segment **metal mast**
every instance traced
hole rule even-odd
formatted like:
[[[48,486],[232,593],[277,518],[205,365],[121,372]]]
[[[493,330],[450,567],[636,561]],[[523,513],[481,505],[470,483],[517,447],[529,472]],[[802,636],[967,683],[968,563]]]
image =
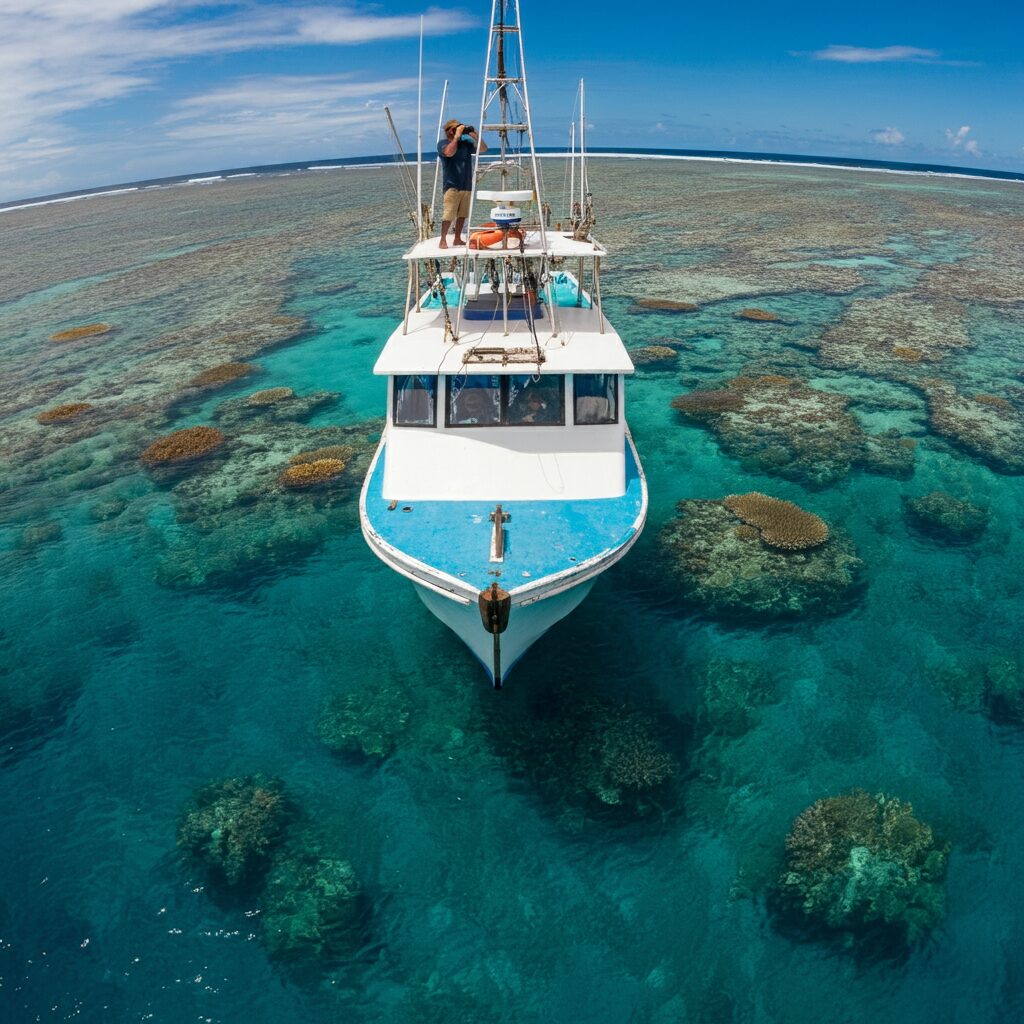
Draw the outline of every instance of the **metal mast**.
[[[525,148],[537,209],[537,215],[542,249],[548,248],[544,220],[541,214],[540,175],[534,140],[526,77],[523,37],[521,29],[519,0],[492,0],[491,21],[481,103],[479,132],[489,131],[498,134],[500,157],[495,163],[499,169],[502,190],[509,188],[508,178],[513,173],[523,169],[520,155]],[[508,69],[509,57],[514,62],[518,55],[518,68]],[[519,136],[518,147],[510,141],[510,134]],[[476,158],[476,171],[480,169],[479,152]],[[470,215],[471,224],[473,211],[471,204]]]

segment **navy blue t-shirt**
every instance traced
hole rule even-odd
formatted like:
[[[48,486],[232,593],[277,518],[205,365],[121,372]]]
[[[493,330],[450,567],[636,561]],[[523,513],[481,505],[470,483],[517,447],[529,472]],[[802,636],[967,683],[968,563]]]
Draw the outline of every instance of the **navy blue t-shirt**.
[[[452,157],[446,157],[443,151],[449,143],[445,140],[438,143],[437,150],[442,159],[443,179],[443,191],[453,188],[462,191],[472,191],[473,162],[475,151],[475,143],[467,137],[462,137],[455,153]]]

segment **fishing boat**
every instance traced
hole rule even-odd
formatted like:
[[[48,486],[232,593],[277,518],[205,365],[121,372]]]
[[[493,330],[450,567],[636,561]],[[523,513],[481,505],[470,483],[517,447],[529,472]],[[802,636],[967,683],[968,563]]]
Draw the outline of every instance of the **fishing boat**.
[[[575,139],[566,219],[552,226],[533,137],[518,0],[493,0],[480,114],[480,137],[498,138],[486,155],[477,154],[465,245],[443,248],[416,189],[417,242],[404,254],[408,277],[404,317],[382,349],[373,373],[387,377],[387,423],[361,493],[360,514],[363,533],[375,555],[410,581],[428,609],[455,632],[481,662],[495,687],[536,640],[579,605],[601,574],[628,553],[645,525],[648,500],[644,474],[626,422],[624,379],[634,368],[621,339],[603,315],[600,266],[608,251],[593,235],[594,213],[586,161],[582,91],[578,160]]]

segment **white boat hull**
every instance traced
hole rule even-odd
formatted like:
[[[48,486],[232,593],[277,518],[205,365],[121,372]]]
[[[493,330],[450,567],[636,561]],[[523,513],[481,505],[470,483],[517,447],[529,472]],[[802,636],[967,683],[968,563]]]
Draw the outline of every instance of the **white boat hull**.
[[[502,679],[507,678],[509,672],[522,655],[553,625],[574,610],[589,593],[595,581],[595,577],[589,577],[577,585],[524,605],[513,605],[507,629],[500,636],[500,667]],[[494,647],[492,635],[484,629],[477,602],[467,605],[444,596],[422,585],[414,584],[416,592],[427,608],[460,638],[484,667],[490,680],[494,685]]]

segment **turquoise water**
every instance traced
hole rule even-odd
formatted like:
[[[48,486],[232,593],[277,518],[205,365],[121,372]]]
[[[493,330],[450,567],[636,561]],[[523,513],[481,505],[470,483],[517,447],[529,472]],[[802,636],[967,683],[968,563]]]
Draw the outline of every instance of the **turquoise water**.
[[[467,651],[364,546],[353,507],[358,481],[306,495],[283,495],[275,480],[292,452],[340,442],[371,451],[385,386],[370,370],[404,299],[402,220],[390,171],[365,170],[170,189],[3,214],[3,467],[0,500],[0,701],[4,769],[0,790],[0,1018],[7,1020],[301,1021],[898,1022],[1000,1024],[1023,1015],[1024,730],[952,700],[936,679],[999,658],[1021,660],[1024,482],[937,431],[915,375],[951,381],[961,394],[994,393],[1020,414],[1024,313],[1012,290],[1024,198],[1013,185],[934,186],[842,171],[594,164],[595,193],[605,198],[606,310],[630,347],[676,342],[676,369],[641,370],[627,385],[627,413],[651,488],[648,529],[628,558],[600,579],[586,602],[535,646],[496,695]],[[817,799],[856,787],[900,796],[950,844],[946,915],[925,941],[898,957],[791,932],[773,914],[769,897],[793,818]],[[750,626],[677,602],[657,536],[679,501],[755,490],[794,501],[850,534],[865,568],[843,614]],[[365,892],[366,919],[345,953],[282,964],[262,939],[259,887],[224,894],[176,848],[176,830],[193,791],[212,780],[255,774],[280,778],[300,814],[292,834],[351,863]],[[851,411],[870,435],[892,428],[916,443],[910,478],[851,470],[815,490],[729,454],[712,431],[682,420],[670,399],[742,374],[783,374],[851,399]],[[831,365],[815,346],[856,302],[900,293],[936,306],[954,293],[968,344],[933,363]],[[573,731],[593,728],[594,705],[648,716],[676,767],[653,804],[609,807],[581,787]],[[709,733],[701,724],[699,672],[714,657],[753,662],[770,672],[774,695],[743,735]],[[393,746],[386,758],[332,754],[319,735],[325,701],[384,694]],[[989,508],[991,521],[979,540],[953,545],[912,528],[901,502],[940,489]],[[219,423],[229,440],[212,461],[176,475],[146,470],[138,458],[153,438],[185,425]],[[333,394],[318,404],[252,411],[244,396],[272,387]],[[200,370],[236,358],[259,369],[216,392],[186,387]],[[117,328],[108,335],[62,346],[46,340],[57,330],[100,320]],[[71,400],[94,404],[81,421],[42,427],[34,415]],[[643,295],[694,300],[695,314],[638,312],[632,301]],[[670,228],[654,237],[625,203],[639,194]],[[777,313],[777,324],[737,319],[750,306]],[[928,275],[963,265],[972,287]],[[746,232],[762,214],[773,231]]]

